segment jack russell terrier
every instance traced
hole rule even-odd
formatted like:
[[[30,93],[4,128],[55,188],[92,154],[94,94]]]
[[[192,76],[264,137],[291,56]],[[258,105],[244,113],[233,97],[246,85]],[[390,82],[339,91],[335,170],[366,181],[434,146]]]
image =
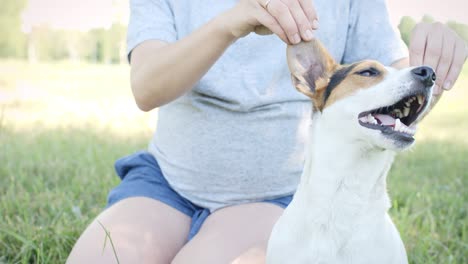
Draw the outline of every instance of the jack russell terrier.
[[[386,189],[386,178],[396,153],[409,148],[414,143],[415,125],[428,111],[432,96],[432,89],[436,77],[432,69],[424,66],[399,70],[385,66],[375,61],[364,61],[345,66],[337,64],[321,44],[316,40],[287,47],[288,62],[294,85],[299,91],[311,98],[314,107],[304,170],[295,196],[274,227],[268,244],[267,264],[327,264],[355,263],[362,264],[407,263],[407,256],[402,240],[388,213],[390,202]]]

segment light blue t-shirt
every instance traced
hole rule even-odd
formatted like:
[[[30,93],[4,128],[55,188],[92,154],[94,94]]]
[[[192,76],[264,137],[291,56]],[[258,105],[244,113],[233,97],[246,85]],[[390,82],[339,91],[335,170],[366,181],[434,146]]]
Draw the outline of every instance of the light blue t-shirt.
[[[265,200],[293,194],[300,178],[304,160],[304,147],[311,114],[311,104],[309,99],[298,92],[292,86],[286,60],[286,45],[276,36],[260,36],[252,33],[232,44],[201,80],[185,95],[159,109],[158,123],[154,136],[149,145],[149,151],[154,155],[171,187],[184,197],[198,205],[213,210],[229,205]],[[397,32],[391,27],[384,0],[315,0],[314,4],[320,19],[320,27],[315,36],[321,40],[338,62],[349,63],[365,59],[375,59],[386,65],[407,56],[407,51]],[[131,0],[131,13],[128,31],[128,54],[139,44],[147,40],[160,40],[172,43],[184,38],[219,14],[235,5],[237,0]]]

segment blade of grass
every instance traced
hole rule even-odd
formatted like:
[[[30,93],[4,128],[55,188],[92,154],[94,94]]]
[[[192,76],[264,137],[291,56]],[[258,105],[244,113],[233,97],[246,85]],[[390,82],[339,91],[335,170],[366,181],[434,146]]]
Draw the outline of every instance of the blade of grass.
[[[106,235],[106,237],[104,242],[103,253],[106,243],[107,239],[109,239],[114,255],[118,264],[120,264],[120,262],[117,255],[114,244],[110,235],[110,233],[98,219],[97,221],[99,224],[103,229]]]

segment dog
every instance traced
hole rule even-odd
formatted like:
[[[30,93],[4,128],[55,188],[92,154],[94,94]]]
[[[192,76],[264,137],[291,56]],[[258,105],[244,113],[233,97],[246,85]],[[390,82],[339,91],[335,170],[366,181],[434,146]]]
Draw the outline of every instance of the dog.
[[[399,70],[384,66],[376,61],[367,60],[348,65],[338,65],[320,42],[315,40],[287,47],[288,63],[294,86],[313,101],[312,121],[309,133],[310,141],[306,147],[305,166],[296,192],[292,201],[274,226],[267,246],[267,264],[289,264],[316,263],[324,264],[357,263],[361,264],[408,263],[404,245],[397,230],[388,214],[390,200],[386,190],[386,178],[396,153],[409,148],[414,143],[415,125],[427,112],[431,103],[433,86],[436,78],[433,69],[424,66]]]

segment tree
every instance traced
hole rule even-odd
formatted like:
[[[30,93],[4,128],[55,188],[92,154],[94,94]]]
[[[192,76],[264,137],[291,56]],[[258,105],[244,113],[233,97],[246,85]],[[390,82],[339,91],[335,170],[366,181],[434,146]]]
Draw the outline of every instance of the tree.
[[[67,35],[65,31],[61,30],[54,30],[46,26],[34,27],[28,35],[36,57],[30,58],[30,61],[41,60],[49,61],[62,60],[67,59],[69,56],[67,48]]]
[[[90,31],[86,40],[88,44],[87,48],[87,52],[84,56],[89,60],[94,62],[110,64],[111,63],[120,63],[125,61],[125,43],[126,27],[118,23],[114,23],[109,29],[94,29]]]
[[[456,21],[449,21],[447,24],[450,28],[456,32],[460,37],[464,39],[467,43],[468,45],[468,25],[455,22]]]
[[[26,0],[5,0],[1,2],[0,15],[0,57],[16,57],[25,58],[27,49],[27,39],[25,34],[21,32],[21,22],[20,15],[22,11],[26,4]]]
[[[435,21],[435,19],[431,16],[427,14],[425,14],[422,18],[422,20],[420,21],[427,23],[434,23]]]
[[[410,45],[409,44],[411,33],[413,29],[417,23],[413,18],[406,16],[402,17],[398,26],[402,38],[406,45]],[[446,24],[453,30],[462,38],[468,43],[468,25],[460,23],[454,21],[450,21]],[[429,15],[424,15],[420,22],[432,23],[435,22],[434,18]]]
[[[408,16],[404,16],[400,21],[399,25],[398,26],[401,36],[401,37],[407,46],[409,45],[410,37],[412,31],[416,24],[416,21],[412,18]]]

